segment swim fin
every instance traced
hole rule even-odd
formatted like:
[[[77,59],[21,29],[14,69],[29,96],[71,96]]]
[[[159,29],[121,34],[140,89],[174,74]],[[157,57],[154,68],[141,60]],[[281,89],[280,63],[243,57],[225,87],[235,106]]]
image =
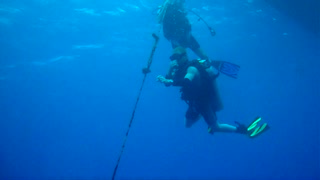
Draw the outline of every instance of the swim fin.
[[[211,61],[211,65],[216,68],[220,72],[230,77],[237,79],[238,73],[240,69],[240,66],[229,62],[223,61]]]
[[[263,123],[262,125],[257,127],[257,125],[262,119],[261,117],[257,117],[249,126],[245,127],[245,125],[238,123],[240,122],[236,122],[234,123],[238,124],[237,131],[239,133],[248,135],[251,139],[252,138],[256,137],[271,128],[269,126],[267,123]]]

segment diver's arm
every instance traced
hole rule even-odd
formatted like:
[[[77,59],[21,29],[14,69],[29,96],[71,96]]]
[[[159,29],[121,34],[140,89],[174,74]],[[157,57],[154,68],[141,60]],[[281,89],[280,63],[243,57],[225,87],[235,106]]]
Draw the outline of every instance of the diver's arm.
[[[173,85],[173,80],[171,79],[169,79],[161,75],[158,75],[157,77],[157,81],[161,82],[162,83],[166,85],[164,86],[168,86],[166,87]]]
[[[173,79],[174,74],[178,67],[178,64],[176,60],[170,62],[170,66],[168,71],[166,75],[166,78],[169,79]]]
[[[173,72],[174,72],[172,68],[169,68],[169,69],[165,77],[165,78],[170,79],[174,78],[173,77]]]
[[[183,79],[178,81],[176,80],[169,79],[163,76],[159,75],[157,78],[158,81],[165,84],[167,86],[172,86],[170,85],[177,86],[188,87],[192,84],[191,83],[196,76],[199,72],[198,71],[195,67],[191,66],[187,69],[187,72]]]

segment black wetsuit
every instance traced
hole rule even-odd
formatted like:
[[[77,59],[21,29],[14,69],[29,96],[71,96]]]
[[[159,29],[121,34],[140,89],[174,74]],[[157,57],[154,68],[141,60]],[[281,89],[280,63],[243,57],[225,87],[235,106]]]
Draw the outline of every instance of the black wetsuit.
[[[220,102],[214,102],[217,96],[217,90],[213,86],[213,80],[206,71],[206,67],[200,64],[198,60],[192,60],[194,61],[189,61],[184,65],[179,68],[175,73],[173,78],[174,86],[181,86],[181,98],[188,103],[189,107],[186,113],[186,118],[191,119],[196,118],[199,114],[203,114],[205,110],[209,107],[215,112],[219,110],[218,106]],[[194,81],[189,84],[185,84],[184,78],[187,73],[187,69],[191,66],[196,67],[200,74],[200,78]]]
[[[181,4],[175,4],[171,5],[168,5],[163,21],[163,31],[165,38],[169,40],[172,44],[173,49],[174,48],[178,46],[182,46],[183,47],[192,49],[194,51],[201,47],[200,46],[198,42],[196,40],[191,33],[191,25],[189,21],[186,16],[187,14],[184,10],[183,5]]]

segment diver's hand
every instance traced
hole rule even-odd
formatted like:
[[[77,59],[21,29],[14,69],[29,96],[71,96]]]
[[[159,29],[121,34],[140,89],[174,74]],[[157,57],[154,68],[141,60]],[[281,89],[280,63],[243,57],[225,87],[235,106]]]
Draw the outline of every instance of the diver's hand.
[[[157,81],[158,81],[166,85],[167,86],[169,86],[173,84],[173,80],[169,79],[167,79],[163,76],[162,75],[158,75],[157,77]]]

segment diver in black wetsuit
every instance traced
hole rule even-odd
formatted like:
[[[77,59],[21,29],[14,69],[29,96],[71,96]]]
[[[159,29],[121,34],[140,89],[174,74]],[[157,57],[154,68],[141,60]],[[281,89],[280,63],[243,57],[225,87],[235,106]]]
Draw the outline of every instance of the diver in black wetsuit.
[[[197,60],[189,61],[187,55],[185,48],[179,46],[175,48],[171,57],[173,71],[165,77],[160,75],[156,79],[167,86],[180,86],[181,97],[188,105],[188,109],[185,116],[185,126],[190,127],[202,117],[206,122],[208,126],[208,132],[212,134],[215,132],[232,132],[246,135],[252,138],[257,136],[269,129],[268,123],[264,123],[260,126],[257,125],[261,121],[261,117],[256,118],[249,126],[235,122],[239,126],[234,126],[227,124],[222,124],[218,122],[216,112],[221,110],[223,107],[218,90],[216,79],[219,75],[219,71],[209,64],[207,64],[205,60]]]

